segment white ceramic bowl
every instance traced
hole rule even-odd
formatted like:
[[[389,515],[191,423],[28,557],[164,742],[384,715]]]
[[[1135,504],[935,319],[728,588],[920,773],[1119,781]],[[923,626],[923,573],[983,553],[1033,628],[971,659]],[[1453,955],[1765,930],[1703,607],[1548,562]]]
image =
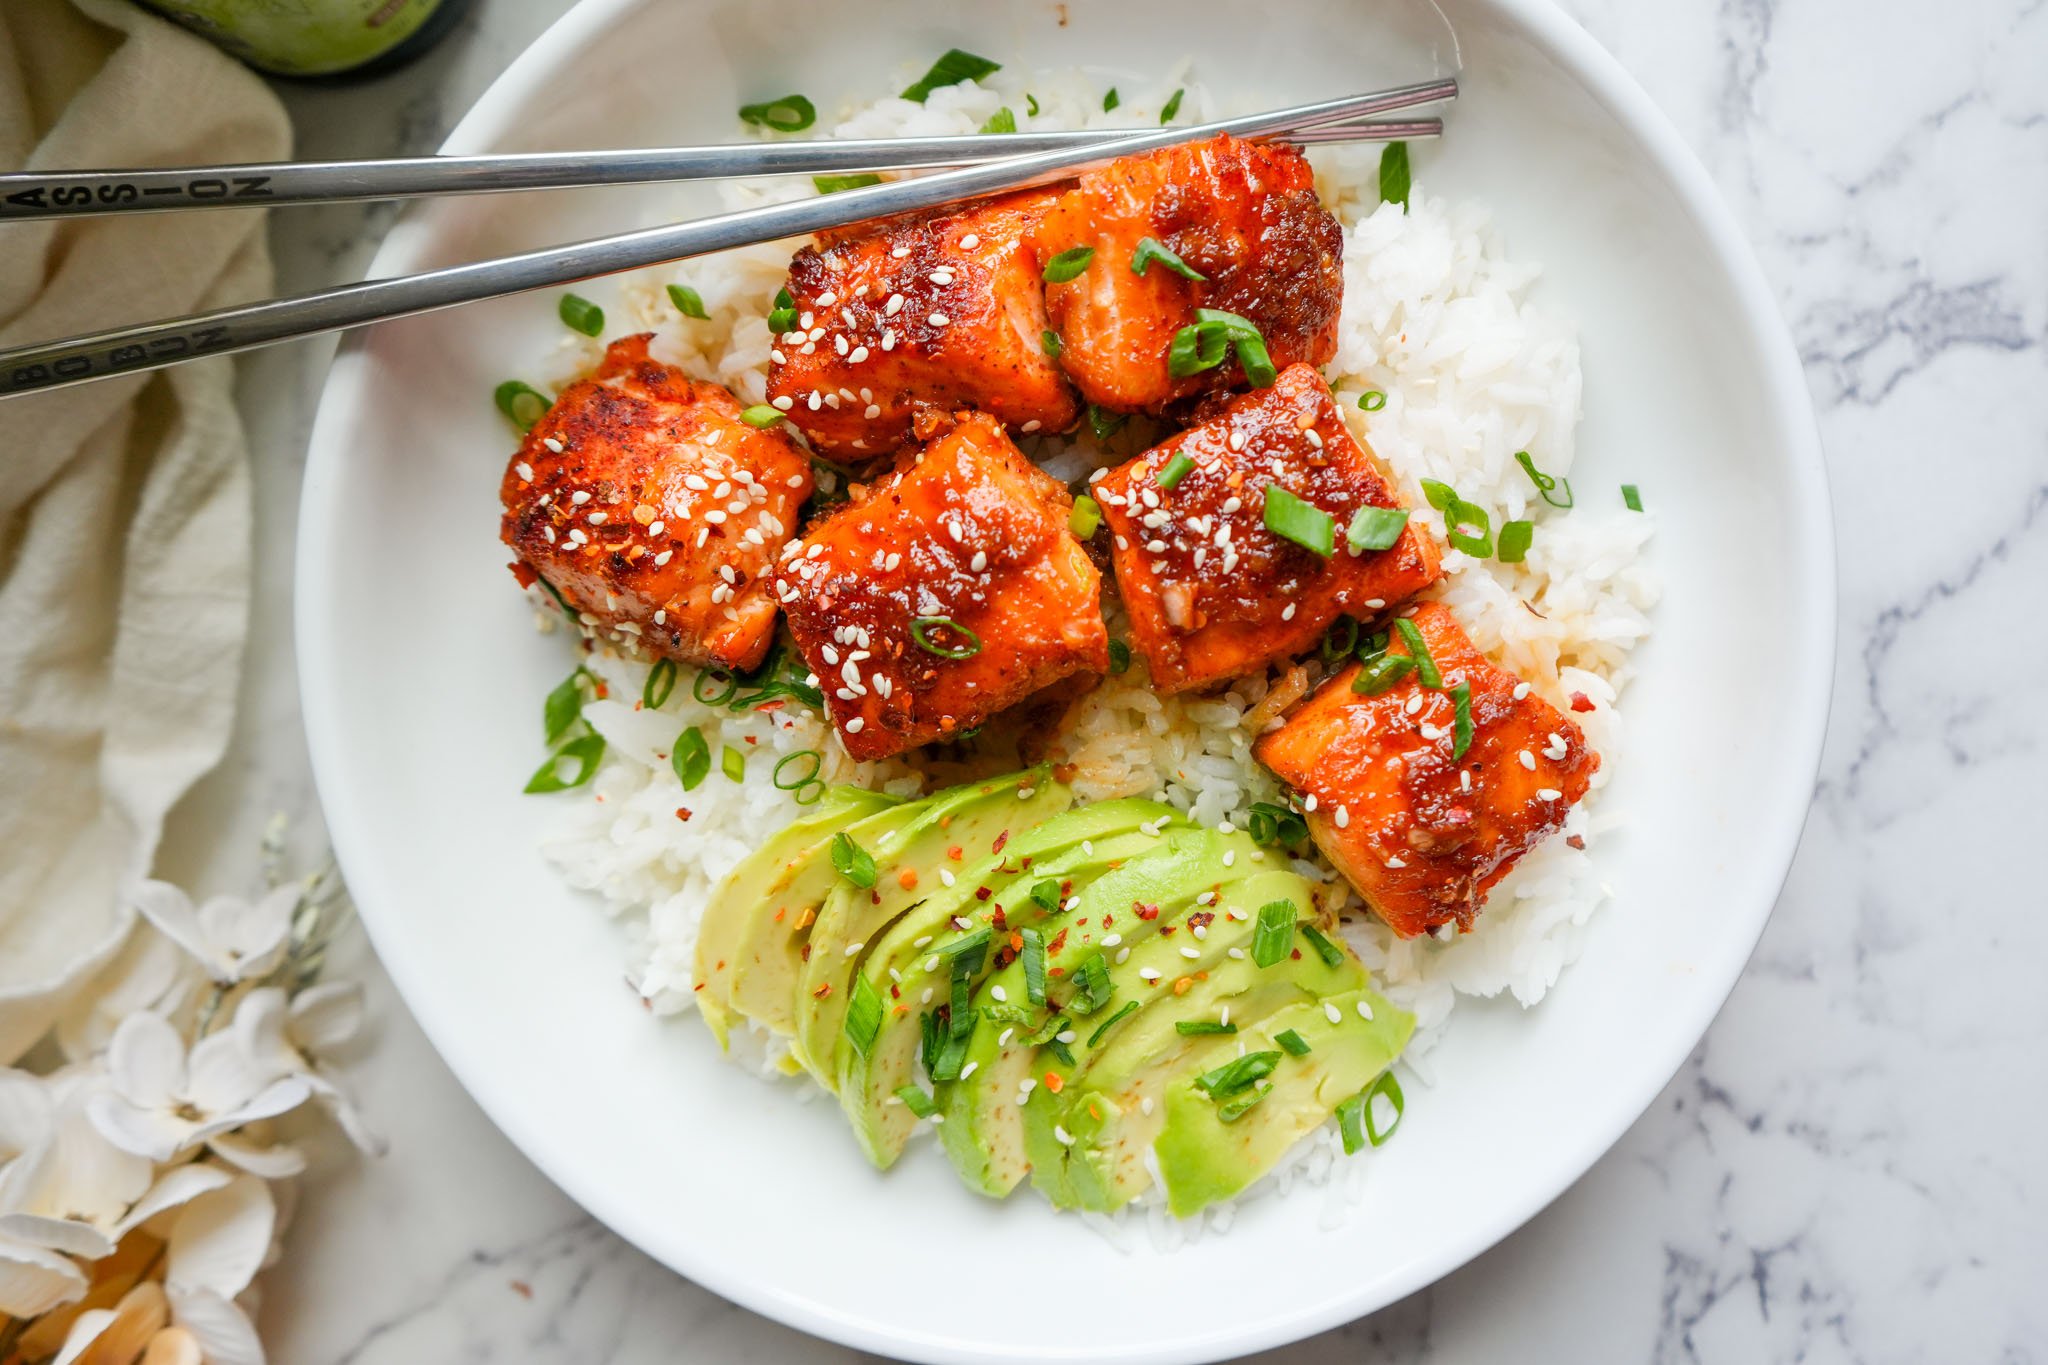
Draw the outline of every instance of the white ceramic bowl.
[[[1083,68],[1156,79],[1183,53],[1210,87],[1269,105],[1393,84],[1462,66],[1450,137],[1421,158],[1427,190],[1489,199],[1514,254],[1546,263],[1545,296],[1580,320],[1586,382],[1578,487],[1639,483],[1660,518],[1654,552],[1669,588],[1627,706],[1634,742],[1606,802],[1631,824],[1601,848],[1615,895],[1582,959],[1540,1009],[1466,1003],[1439,1058],[1440,1085],[1413,1097],[1400,1138],[1368,1157],[1367,1203],[1345,1227],[1320,1230],[1318,1196],[1255,1201],[1230,1233],[1175,1254],[1123,1254],[1029,1195],[998,1205],[972,1197],[931,1153],[883,1176],[866,1166],[832,1105],[803,1103],[722,1062],[694,1020],[654,1021],[622,985],[616,929],[557,880],[535,850],[546,804],[518,794],[537,757],[539,699],[563,672],[561,638],[537,636],[504,565],[494,495],[509,441],[487,395],[560,335],[547,297],[513,299],[383,326],[353,338],[334,365],[313,440],[302,513],[297,611],[306,722],[331,834],[381,957],[436,1046],[496,1123],[571,1196],[647,1252],[719,1293],[795,1326],[864,1348],[926,1360],[1207,1360],[1285,1342],[1374,1310],[1458,1266],[1530,1217],[1596,1160],[1653,1098],[1700,1037],[1743,966],[1773,903],[1799,834],[1822,737],[1831,666],[1833,585],[1828,499],[1801,370],[1755,264],[1698,164],[1643,94],[1599,47],[1543,0],[1443,0],[1455,47],[1430,8],[1314,0],[1273,7],[1153,0],[1100,4],[694,0],[587,0],[511,66],[449,140],[451,153],[730,139],[739,103],[799,89],[826,106],[886,92],[896,71],[956,44],[1023,68]],[[391,234],[373,272],[389,274],[636,225],[676,206],[675,189],[442,201],[409,215]]]

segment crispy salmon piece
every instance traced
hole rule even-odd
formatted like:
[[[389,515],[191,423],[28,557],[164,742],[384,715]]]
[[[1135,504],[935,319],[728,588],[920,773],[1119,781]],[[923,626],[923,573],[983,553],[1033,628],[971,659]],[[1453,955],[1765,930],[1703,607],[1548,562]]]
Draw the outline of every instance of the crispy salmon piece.
[[[1414,672],[1377,696],[1360,695],[1352,689],[1363,668],[1357,663],[1332,678],[1280,728],[1256,742],[1254,754],[1306,797],[1311,836],[1379,917],[1404,938],[1452,923],[1469,930],[1488,892],[1530,848],[1561,829],[1571,807],[1583,796],[1601,761],[1572,720],[1476,650],[1448,608],[1433,602],[1419,605],[1412,616],[1445,687],[1426,688]],[[1470,686],[1471,741],[1462,758],[1455,757],[1457,727],[1454,689],[1460,683]],[[1396,633],[1388,651],[1408,654]]]
[[[1022,432],[1065,430],[1080,411],[1070,386],[1043,346],[1047,326],[1042,285],[1025,237],[1057,196],[1055,191],[1034,189],[939,213],[908,216],[826,236],[795,254],[786,285],[797,312],[797,327],[775,338],[767,393],[821,452],[846,461],[891,453],[909,439],[913,402],[976,407]]]
[[[1272,387],[1243,394],[1214,416],[1103,476],[1091,490],[1113,535],[1112,563],[1137,650],[1144,656],[1156,688],[1175,693],[1243,675],[1313,648],[1341,614],[1368,620],[1434,582],[1441,570],[1438,552],[1426,532],[1411,522],[1388,549],[1352,551],[1347,530],[1362,506],[1399,508],[1404,504],[1370,452],[1351,436],[1326,385],[1313,368],[1301,364],[1284,371]],[[1274,484],[1328,512],[1334,522],[1334,552],[1327,559],[1265,529],[1265,491]]]
[[[989,415],[962,412],[920,450],[903,451],[893,472],[861,488],[850,503],[808,529],[785,550],[775,585],[799,649],[826,693],[828,711],[850,756],[864,760],[884,757],[967,730],[1064,676],[1108,669],[1107,638],[1099,610],[1100,575],[1067,526],[1072,503],[1064,487],[1028,462]]]
[[[1096,255],[1075,280],[1046,286],[1046,311],[1061,342],[1060,362],[1088,402],[1119,411],[1158,412],[1177,399],[1246,382],[1235,355],[1216,368],[1177,379],[1168,373],[1168,350],[1177,331],[1196,322],[1197,307],[1239,314],[1259,328],[1276,369],[1302,362],[1319,365],[1334,357],[1342,295],[1342,230],[1317,199],[1310,167],[1297,149],[1225,136],[1122,159],[1088,173],[1046,213],[1033,236],[1040,264],[1073,247],[1093,247]],[[1141,278],[1132,267],[1141,241],[1149,236],[1206,279],[1192,281],[1154,260]]]
[[[809,458],[780,426],[760,431],[741,420],[742,406],[722,386],[699,382],[648,356],[649,333],[612,342],[593,376],[568,387],[529,433],[501,482],[502,539],[519,557],[512,570],[524,585],[542,577],[592,625],[638,639],[649,651],[691,664],[747,671],[760,663],[771,642],[778,610],[766,582],[813,486]]]

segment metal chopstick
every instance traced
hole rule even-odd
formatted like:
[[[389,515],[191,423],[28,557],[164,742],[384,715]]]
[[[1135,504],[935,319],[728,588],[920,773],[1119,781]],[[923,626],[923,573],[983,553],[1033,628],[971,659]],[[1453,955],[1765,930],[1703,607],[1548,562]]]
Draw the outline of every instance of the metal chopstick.
[[[1098,145],[1145,130],[1123,129],[901,138],[788,141],[636,149],[380,159],[359,161],[250,163],[186,167],[0,174],[0,224],[49,219],[209,208],[267,206],[794,174],[841,174],[951,167],[1047,151]],[[1440,119],[1331,124],[1293,130],[1289,140],[1305,143],[1423,139],[1441,135]]]
[[[1456,81],[1445,79],[1193,126],[1165,128],[1090,146],[1056,150],[678,224],[665,225],[491,260],[106,331],[0,352],[0,396],[53,388],[435,310],[471,301],[567,283],[906,212],[1054,180],[1085,165],[1224,134],[1253,138],[1455,97]]]

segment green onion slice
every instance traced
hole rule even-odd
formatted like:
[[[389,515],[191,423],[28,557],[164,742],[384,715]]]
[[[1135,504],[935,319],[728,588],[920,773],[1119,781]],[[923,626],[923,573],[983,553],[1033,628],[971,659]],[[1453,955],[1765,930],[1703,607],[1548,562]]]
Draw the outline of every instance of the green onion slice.
[[[643,685],[643,707],[656,710],[666,701],[673,691],[679,671],[674,661],[665,658],[657,661],[649,673]]]
[[[956,48],[948,50],[932,66],[923,77],[901,92],[901,98],[923,103],[934,90],[970,80],[978,80],[1001,69],[999,63]]]
[[[680,733],[672,749],[671,765],[685,791],[692,790],[700,784],[708,774],[710,766],[709,747],[702,733],[693,727]]]
[[[859,1053],[864,1056],[868,1054],[880,1030],[883,1012],[882,999],[875,987],[864,975],[856,975],[844,1025],[845,1035]]]
[[[709,315],[698,291],[685,285],[669,284],[666,291],[671,303],[686,317],[701,320],[708,320]]]
[[[1132,657],[1131,647],[1128,643],[1119,639],[1111,639],[1108,643],[1108,650],[1111,673],[1120,674],[1128,670]]]
[[[588,673],[579,666],[547,695],[544,705],[544,742],[551,746],[579,719],[583,702],[583,685]]]
[[[1379,196],[1382,203],[1400,203],[1405,213],[1408,207],[1412,180],[1408,148],[1405,141],[1394,141],[1387,144],[1383,151],[1378,173]]]
[[[1120,96],[1116,88],[1112,87],[1105,93],[1102,105],[1103,112],[1110,112],[1116,109],[1121,103]]]
[[[1344,952],[1313,924],[1303,922],[1299,927],[1301,933],[1308,941],[1327,966],[1334,967],[1341,966],[1345,960]]]
[[[1278,376],[1262,335],[1254,324],[1240,315],[1216,309],[1197,308],[1196,322],[1177,331],[1167,352],[1169,375],[1179,379],[1220,365],[1233,346],[1241,369],[1252,387],[1269,387]]]
[[[1530,453],[1526,451],[1517,451],[1514,457],[1528,475],[1546,502],[1553,507],[1569,509],[1575,504],[1569,480],[1552,476],[1537,468]],[[1560,486],[1563,491],[1563,500],[1559,501],[1553,494]]]
[[[972,657],[981,652],[982,642],[974,631],[947,616],[920,616],[912,620],[911,633],[914,643],[923,650],[938,657],[951,660],[960,660]],[[943,629],[961,637],[966,643],[951,647],[940,644],[931,638],[931,632],[936,629]]]
[[[1401,617],[1394,621],[1394,628],[1401,638],[1415,664],[1421,684],[1428,688],[1442,688],[1443,682],[1439,670],[1419,629],[1411,618]]]
[[[1248,831],[1257,844],[1292,848],[1308,837],[1307,824],[1300,814],[1284,806],[1266,802],[1254,802],[1248,810]]]
[[[815,781],[822,767],[822,756],[818,750],[807,749],[785,755],[776,762],[771,773],[772,785],[781,790],[795,792]]]
[[[1063,283],[1075,279],[1087,269],[1097,251],[1093,246],[1078,246],[1061,252],[1048,260],[1042,272],[1042,279],[1048,283]]]
[[[881,176],[871,173],[857,173],[846,175],[823,175],[813,176],[814,187],[821,196],[881,184]]]
[[[1070,1013],[1083,1016],[1093,1013],[1108,1004],[1114,993],[1114,987],[1109,977],[1107,965],[1099,952],[1085,959],[1076,970],[1074,979],[1075,993],[1065,1006]]]
[[[1347,1155],[1355,1154],[1367,1145],[1364,1121],[1367,1093],[1362,1091],[1340,1102],[1336,1109],[1343,1149]]]
[[[979,129],[980,134],[1011,134],[1017,131],[1016,119],[1013,111],[1009,107],[1005,106],[998,109]]]
[[[1384,1144],[1397,1130],[1405,1111],[1405,1100],[1401,1087],[1390,1069],[1383,1073],[1366,1091],[1362,1092],[1360,1105],[1366,1136],[1374,1147]],[[1385,1095],[1394,1107],[1394,1119],[1383,1132],[1378,1129],[1371,1101],[1381,1095]]]
[[[894,1093],[915,1116],[921,1119],[930,1117],[937,1112],[937,1106],[931,1095],[915,1083],[907,1083],[896,1089]]]
[[[758,429],[766,429],[785,419],[785,414],[772,406],[765,404],[748,406],[741,414],[741,419],[749,425]]]
[[[510,380],[495,387],[493,398],[498,409],[523,432],[529,431],[551,407],[551,400],[539,391],[522,381]]]
[[[1216,1099],[1223,1099],[1246,1090],[1272,1073],[1283,1055],[1278,1049],[1248,1053],[1197,1077],[1194,1082],[1196,1088]]]
[[[720,759],[722,773],[731,781],[739,783],[744,781],[746,756],[745,752],[731,745],[723,746]]]
[[[1320,647],[1321,656],[1327,663],[1348,657],[1358,645],[1359,623],[1350,616],[1340,616],[1325,635]]]
[[[1027,107],[1027,113],[1034,118],[1040,113],[1040,106],[1034,95],[1027,92],[1025,96]]]
[[[858,888],[869,889],[875,886],[877,879],[877,869],[872,855],[848,834],[843,831],[833,834],[829,844],[829,855],[833,866],[840,876]]]
[[[1175,1031],[1184,1036],[1233,1035],[1239,1031],[1236,1024],[1210,1020],[1180,1020],[1175,1022]]]
[[[1493,552],[1490,515],[1484,507],[1456,498],[1445,512],[1447,541],[1452,547],[1476,558],[1488,558]]]
[[[1624,503],[1630,511],[1642,512],[1643,508],[1638,487],[1633,484],[1625,484],[1621,486]]]
[[[1388,691],[1417,667],[1413,657],[1383,652],[1363,664],[1359,673],[1352,682],[1352,690],[1355,694],[1373,696]]]
[[[1032,886],[1029,892],[1030,899],[1042,909],[1049,913],[1057,910],[1061,903],[1061,885],[1059,880],[1048,878],[1038,882]]]
[[[1172,95],[1161,109],[1159,121],[1162,126],[1169,123],[1178,115],[1185,93],[1185,88],[1178,88]]]
[[[1255,964],[1262,968],[1272,967],[1288,957],[1292,949],[1292,939],[1298,910],[1290,901],[1280,900],[1266,904],[1259,910],[1255,924],[1252,957]]]
[[[1390,548],[1397,542],[1408,521],[1408,509],[1395,507],[1364,506],[1355,513],[1346,531],[1346,543],[1352,550],[1380,551]]]
[[[1504,522],[1499,531],[1496,550],[1498,559],[1504,563],[1520,563],[1525,561],[1527,552],[1533,540],[1533,521],[1519,519]]]
[[[1429,504],[1438,511],[1447,515],[1451,508],[1460,500],[1456,490],[1449,485],[1437,480],[1424,478],[1419,482]]]
[[[1046,956],[1043,938],[1035,929],[1027,928],[1021,931],[1022,942],[1021,957],[1025,979],[1027,997],[1032,1004],[1043,1006],[1046,1002]]]
[[[1219,1105],[1216,1114],[1220,1122],[1231,1123],[1242,1117],[1244,1113],[1263,1100],[1273,1089],[1272,1083],[1263,1083],[1255,1089],[1246,1091]]]
[[[1093,1031],[1087,1040],[1087,1046],[1092,1049],[1097,1045],[1112,1026],[1140,1008],[1140,1002],[1134,999],[1127,1002]]]
[[[953,1015],[950,1028],[941,1031],[929,1069],[934,1080],[956,1080],[965,1061],[980,1014],[978,1010],[970,1009]]]
[[[1449,690],[1455,704],[1453,759],[1462,759],[1469,750],[1474,736],[1475,727],[1472,712],[1470,683],[1462,681]]]
[[[740,687],[736,676],[719,669],[705,669],[700,671],[693,682],[692,697],[700,704],[712,707],[723,705],[735,695]],[[710,695],[706,694],[704,685],[707,679],[711,680],[715,688],[722,684],[722,690],[716,690]]]
[[[1041,348],[1049,358],[1056,360],[1062,355],[1063,344],[1057,333],[1048,329],[1041,332]]]
[[[792,94],[766,102],[741,106],[738,111],[740,119],[746,123],[785,133],[799,132],[812,126],[816,121],[816,109],[807,98],[799,94]]]
[[[1134,252],[1130,267],[1133,273],[1141,277],[1145,276],[1150,265],[1155,262],[1188,280],[1196,282],[1206,282],[1207,277],[1192,268],[1177,254],[1152,237],[1146,236],[1140,240]]]
[[[1296,1030],[1290,1028],[1276,1035],[1275,1039],[1288,1054],[1297,1057],[1309,1054],[1312,1049],[1306,1039]]]
[[[527,794],[556,792],[582,786],[592,779],[605,752],[607,742],[601,735],[589,734],[567,742],[552,754],[534,773],[524,788]],[[565,760],[577,763],[575,775],[566,780],[561,777],[559,765]]]
[[[1362,410],[1369,412],[1382,410],[1386,406],[1387,396],[1383,391],[1372,390],[1362,394],[1358,402],[1358,407]]]
[[[604,331],[604,312],[599,306],[575,294],[563,295],[558,304],[558,315],[563,323],[573,330],[587,336],[596,337]]]
[[[791,331],[795,327],[799,314],[789,290],[785,287],[778,290],[766,322],[771,332],[778,335]]]
[[[1176,452],[1157,476],[1155,481],[1158,488],[1162,490],[1170,490],[1177,486],[1195,466],[1194,460],[1184,452]]]
[[[1099,504],[1090,496],[1083,494],[1075,498],[1069,519],[1069,530],[1076,538],[1085,540],[1093,535],[1101,522],[1101,510]]]
[[[1327,513],[1277,484],[1268,484],[1264,491],[1263,523],[1267,530],[1321,557],[1327,558],[1334,550],[1334,519]]]
[[[1087,419],[1092,433],[1098,441],[1107,441],[1125,426],[1128,419],[1127,415],[1114,412],[1091,403],[1087,409]]]

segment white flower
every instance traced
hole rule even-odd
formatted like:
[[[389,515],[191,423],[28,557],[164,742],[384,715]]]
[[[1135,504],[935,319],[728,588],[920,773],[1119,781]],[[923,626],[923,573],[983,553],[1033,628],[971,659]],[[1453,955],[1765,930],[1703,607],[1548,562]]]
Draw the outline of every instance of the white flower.
[[[90,1096],[86,1112],[101,1134],[118,1148],[162,1162],[245,1123],[283,1113],[302,1103],[313,1092],[305,1079],[260,1059],[249,1050],[240,1015],[250,1006],[245,999],[234,1025],[203,1038],[187,1054],[182,1038],[166,1020],[150,1012],[131,1015],[118,1027],[107,1052],[112,1091]]]
[[[134,905],[159,930],[196,959],[214,981],[224,985],[264,975],[276,966],[286,950],[292,915],[302,890],[296,883],[285,883],[254,902],[230,897],[212,897],[197,908],[181,889],[161,881],[144,881],[134,895]]]
[[[210,1365],[264,1365],[264,1353],[251,1321],[236,1300],[248,1286],[270,1248],[277,1211],[267,1184],[246,1174],[227,1181],[191,1200],[173,1221],[167,1236],[164,1285],[145,1282],[129,1292],[114,1310],[94,1309],[78,1316],[56,1361],[62,1365],[133,1360],[146,1343],[154,1353],[167,1318],[174,1326],[173,1344],[186,1359],[203,1359]],[[179,1358],[166,1348],[166,1358]]]
[[[66,1058],[83,1062],[104,1051],[121,1020],[134,1012],[150,1010],[170,1018],[177,1017],[204,979],[191,959],[175,942],[153,928],[145,927],[131,935],[119,954],[76,996],[56,1022],[56,1038]]]
[[[362,1014],[362,988],[356,983],[320,983],[287,1000],[282,990],[264,987],[251,992],[237,1012],[234,1028],[258,1066],[301,1078],[321,1105],[329,1111],[358,1149],[377,1155],[384,1149],[383,1139],[368,1127],[333,1072],[320,1061],[318,1054],[346,1043],[359,1030]],[[230,1160],[238,1160],[233,1153],[222,1151]]]

